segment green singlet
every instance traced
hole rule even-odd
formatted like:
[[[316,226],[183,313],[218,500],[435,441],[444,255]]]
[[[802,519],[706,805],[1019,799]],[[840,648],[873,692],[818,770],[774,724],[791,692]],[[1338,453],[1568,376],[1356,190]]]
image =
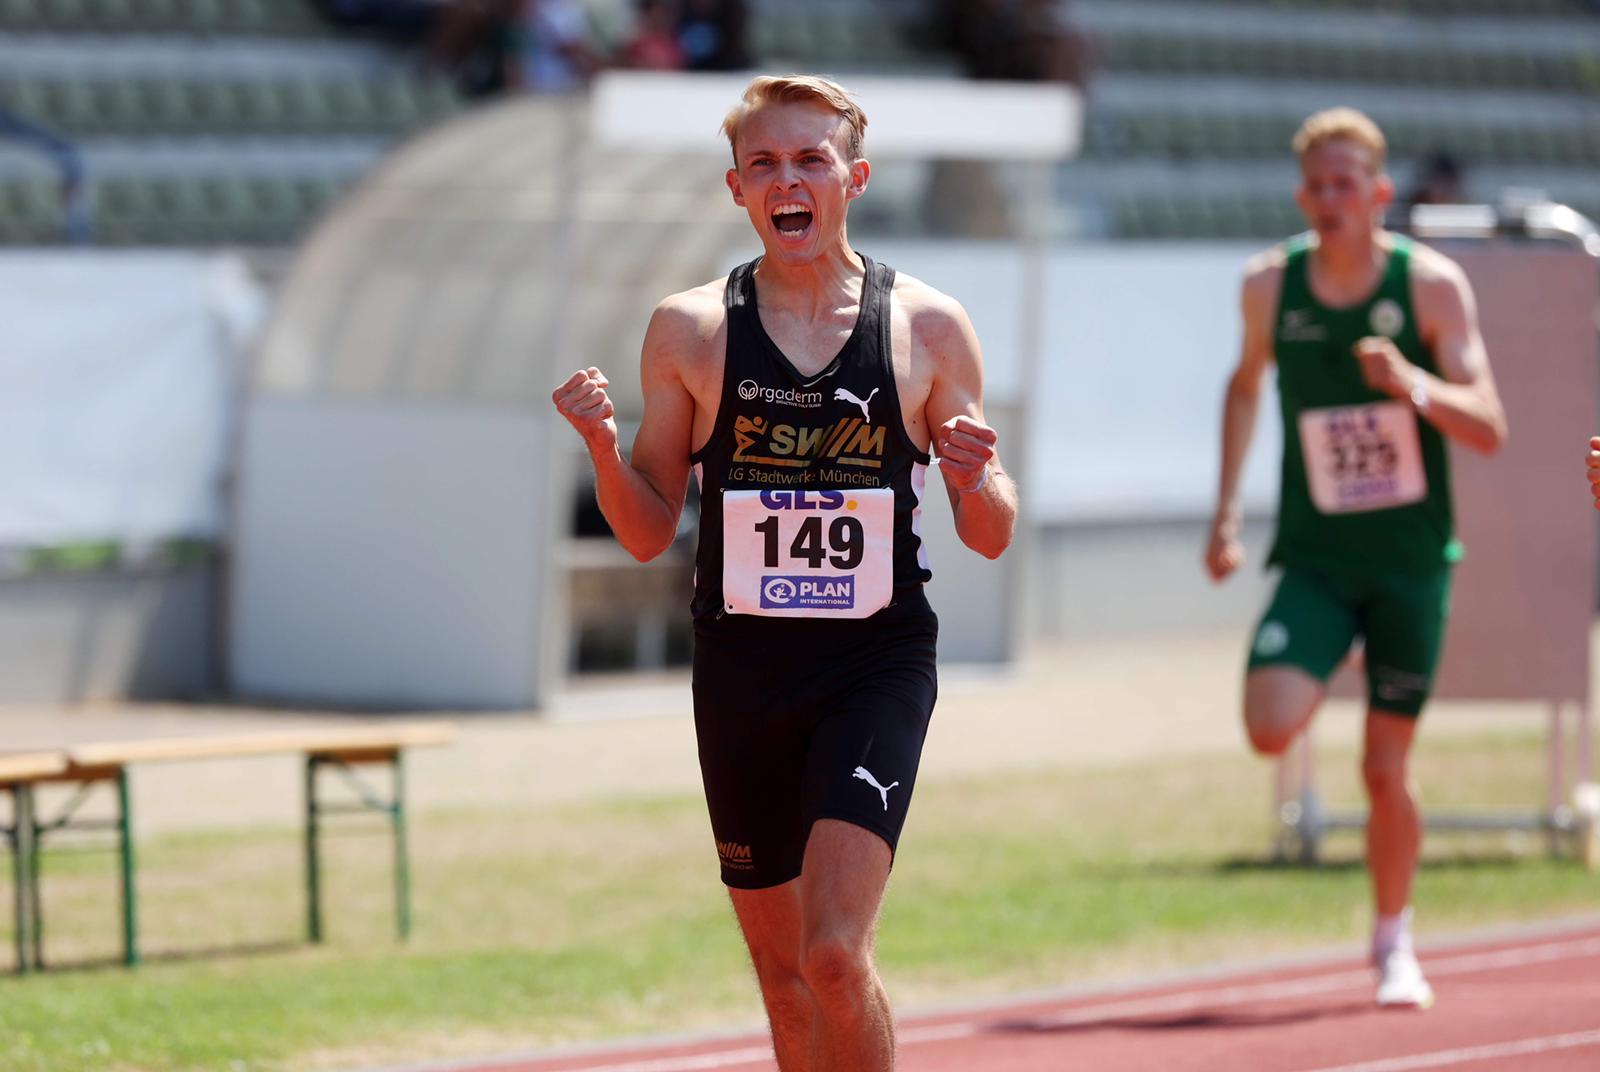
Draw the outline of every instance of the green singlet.
[[[1368,300],[1343,309],[1319,304],[1310,289],[1308,235],[1289,240],[1274,334],[1274,347],[1284,434],[1280,510],[1270,563],[1340,572],[1430,572],[1459,560],[1463,551],[1454,534],[1448,455],[1442,434],[1415,414],[1408,400],[1396,400],[1367,386],[1352,350],[1359,339],[1374,335],[1387,335],[1410,362],[1433,373],[1439,370],[1420,337],[1410,291],[1411,242],[1397,235],[1381,283]]]

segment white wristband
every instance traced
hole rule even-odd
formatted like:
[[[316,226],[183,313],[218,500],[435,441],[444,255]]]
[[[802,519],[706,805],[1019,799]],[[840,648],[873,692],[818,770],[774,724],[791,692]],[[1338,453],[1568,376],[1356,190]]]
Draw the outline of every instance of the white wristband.
[[[990,468],[986,463],[982,469],[979,479],[972,487],[963,489],[957,489],[963,494],[974,494],[981,490],[988,482],[990,475]]]
[[[1420,374],[1413,374],[1411,389],[1408,396],[1417,414],[1426,414],[1429,404],[1429,398],[1424,381]]]

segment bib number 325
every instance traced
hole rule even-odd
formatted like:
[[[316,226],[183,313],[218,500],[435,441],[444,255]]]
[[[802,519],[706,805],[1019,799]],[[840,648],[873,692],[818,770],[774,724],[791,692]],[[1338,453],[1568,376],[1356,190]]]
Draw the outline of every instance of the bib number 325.
[[[771,616],[863,618],[888,604],[892,596],[894,494],[891,488],[837,490],[729,490],[723,492],[724,598],[728,612]]]
[[[1355,406],[1305,410],[1299,415],[1299,428],[1311,498],[1322,514],[1342,514],[1394,508],[1423,500],[1427,493],[1427,481],[1415,416],[1408,406],[1396,401]]]

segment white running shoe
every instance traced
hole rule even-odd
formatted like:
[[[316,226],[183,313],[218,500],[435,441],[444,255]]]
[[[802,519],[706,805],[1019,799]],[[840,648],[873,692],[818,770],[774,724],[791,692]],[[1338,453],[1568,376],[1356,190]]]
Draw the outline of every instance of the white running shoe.
[[[1434,1003],[1434,993],[1423,975],[1420,965],[1412,951],[1401,949],[1390,953],[1382,962],[1376,1000],[1379,1007],[1411,1007],[1424,1010]]]

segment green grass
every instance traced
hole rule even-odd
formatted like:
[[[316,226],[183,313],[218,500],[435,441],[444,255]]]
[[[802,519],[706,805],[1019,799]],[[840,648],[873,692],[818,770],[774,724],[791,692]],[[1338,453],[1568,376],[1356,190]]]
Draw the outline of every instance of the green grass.
[[[760,1023],[761,1013],[721,886],[700,799],[673,797],[504,814],[420,815],[413,826],[416,932],[406,947],[394,942],[388,845],[376,823],[333,837],[327,855],[327,945],[304,946],[300,846],[294,832],[254,831],[158,838],[141,845],[142,930],[148,963],[133,972],[117,968],[115,876],[110,855],[53,854],[46,859],[47,957],[67,970],[0,982],[0,1067],[15,1072],[344,1068],[648,1032]],[[1091,771],[1043,771],[966,781],[926,781],[919,788],[880,931],[880,954],[891,993],[902,1007],[1029,986],[1056,985],[1363,940],[1370,918],[1356,835],[1335,836],[1321,870],[1269,863],[1268,768],[1242,756]],[[1453,834],[1431,839],[1416,898],[1423,933],[1593,909],[1597,879],[1569,862],[1544,857],[1542,840]],[[1430,806],[1533,806],[1542,798],[1540,741],[1530,735],[1429,743],[1418,755]],[[1327,754],[1323,781],[1333,804],[1358,803],[1353,756]]]

